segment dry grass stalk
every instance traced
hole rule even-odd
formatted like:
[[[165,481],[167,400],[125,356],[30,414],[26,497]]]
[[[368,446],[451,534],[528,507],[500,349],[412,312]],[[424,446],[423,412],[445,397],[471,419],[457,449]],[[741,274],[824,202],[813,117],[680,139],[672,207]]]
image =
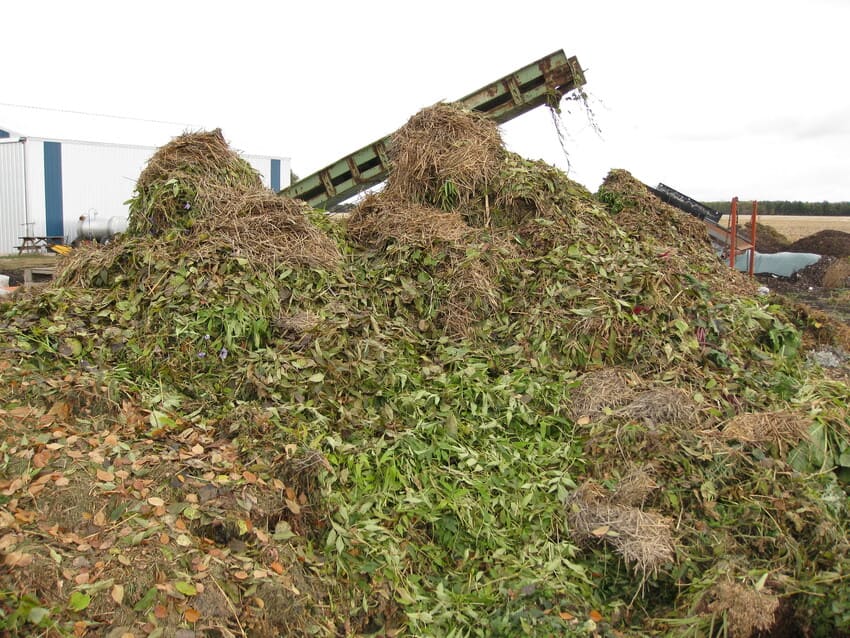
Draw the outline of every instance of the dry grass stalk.
[[[847,287],[850,282],[850,258],[836,259],[825,271],[822,278],[821,285],[827,289],[834,289]]]
[[[709,593],[713,598],[707,608],[710,613],[720,613],[725,614],[727,635],[731,638],[749,638],[758,632],[768,631],[773,628],[779,606],[779,599],[767,590],[758,591],[735,582],[724,582],[714,586]]]
[[[762,413],[748,413],[735,416],[725,424],[721,432],[721,438],[728,440],[733,439],[743,443],[758,446],[768,444],[777,444],[781,447],[785,444],[792,446],[806,438],[811,421],[801,415],[790,412],[777,411]]]
[[[136,183],[137,201],[131,208],[127,233],[131,235],[156,235],[176,226],[191,227],[197,219],[206,217],[211,211],[202,207],[197,199],[199,194],[212,193],[220,189],[248,192],[262,189],[262,183],[258,173],[227,144],[219,128],[209,132],[185,133],[162,147],[151,157]]]
[[[348,236],[359,244],[375,248],[383,248],[391,244],[420,248],[442,256],[434,276],[449,285],[437,318],[448,334],[463,336],[468,334],[474,324],[499,306],[500,301],[495,270],[488,259],[492,246],[479,244],[476,231],[465,224],[459,213],[442,211],[436,208],[401,201],[395,193],[382,193],[365,198],[346,221]],[[475,248],[476,256],[469,256],[469,248]]]
[[[88,287],[94,284],[93,279],[98,273],[111,271],[121,259],[124,249],[124,238],[120,238],[105,245],[90,243],[83,243],[67,256],[61,257],[57,269],[56,274],[50,285],[55,287],[76,286]]]
[[[572,419],[576,421],[583,417],[593,420],[604,414],[606,409],[614,409],[627,403],[634,394],[634,387],[639,380],[630,371],[619,368],[607,368],[586,373],[581,379],[580,386],[571,394],[570,412]]]
[[[496,123],[480,114],[466,110],[456,105],[440,103],[416,113],[393,135],[390,156],[393,166],[385,190],[406,202],[436,205],[446,210],[456,209],[483,193],[499,171],[503,150],[502,140]]]
[[[277,194],[266,188],[242,193],[236,192],[225,192],[207,223],[209,236],[225,242],[231,255],[248,258],[254,264],[281,264],[321,268],[332,268],[340,263],[341,255],[335,243],[322,231],[311,223],[306,215],[308,208],[306,204]]]
[[[282,333],[290,333],[296,336],[300,336],[316,328],[321,322],[320,317],[313,313],[306,311],[298,311],[291,315],[282,313],[276,322],[276,326]]]
[[[643,391],[627,404],[614,411],[614,416],[620,419],[639,421],[648,426],[655,426],[666,424],[687,426],[693,424],[697,414],[697,407],[689,394],[680,388],[660,387]]]
[[[255,171],[242,171],[247,163],[232,150],[224,138],[221,129],[186,133],[177,137],[157,150],[140,175],[139,182],[144,186],[158,181],[172,179],[176,174],[186,171],[199,176],[219,176],[218,182],[226,185],[230,183],[242,184],[248,189],[260,187],[261,181]]]
[[[619,482],[615,491],[611,498],[612,502],[619,505],[639,507],[643,505],[646,499],[652,491],[659,487],[650,474],[644,469],[640,467],[635,467],[630,470]]]
[[[454,244],[465,240],[471,237],[473,230],[466,224],[458,213],[442,211],[433,207],[410,203],[396,198],[391,192],[366,197],[345,221],[349,237],[361,245],[378,248],[383,247],[392,242],[429,249],[441,243]]]
[[[569,524],[572,537],[578,542],[601,540],[611,545],[622,557],[626,563],[644,576],[657,574],[658,570],[673,562],[675,554],[671,519],[652,512],[645,512],[637,507],[614,502],[610,496],[594,485],[587,483],[577,489],[567,503]]]
[[[492,311],[498,309],[501,302],[495,282],[496,275],[489,265],[479,258],[470,259],[456,251],[452,256],[450,269],[446,271],[445,276],[449,285],[449,292],[440,314],[442,323],[449,334],[462,336],[468,334],[474,324]]]

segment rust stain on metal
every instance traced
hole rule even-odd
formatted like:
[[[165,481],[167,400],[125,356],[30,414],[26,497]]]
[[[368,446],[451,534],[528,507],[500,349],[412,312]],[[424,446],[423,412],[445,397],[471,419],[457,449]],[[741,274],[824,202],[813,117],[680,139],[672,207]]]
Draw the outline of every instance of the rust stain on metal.
[[[319,173],[319,175],[328,196],[332,196],[336,194],[336,190],[332,183],[331,176],[327,170],[324,170]]]
[[[355,182],[359,183],[362,181],[360,173],[355,161],[350,155],[347,159],[347,164],[349,168],[352,177]]]
[[[374,146],[374,150],[380,161],[382,166],[385,170],[389,170],[391,164],[389,160],[386,152],[386,148],[383,142],[377,142]]]
[[[573,75],[570,69],[565,66],[561,66],[547,72],[544,76],[545,82],[548,87],[552,89],[558,89],[562,87],[567,87],[567,90],[573,88]]]

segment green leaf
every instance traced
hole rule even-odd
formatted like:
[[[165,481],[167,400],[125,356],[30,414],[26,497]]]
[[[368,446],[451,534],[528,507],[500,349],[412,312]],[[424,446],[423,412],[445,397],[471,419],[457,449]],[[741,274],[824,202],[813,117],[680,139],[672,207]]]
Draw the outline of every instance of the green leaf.
[[[80,341],[76,339],[72,338],[65,339],[65,343],[73,357],[80,357],[83,351],[83,347]]]
[[[87,608],[91,601],[91,596],[86,593],[76,591],[71,594],[69,599],[68,608],[74,611],[81,611]]]
[[[154,409],[149,416],[149,421],[152,428],[156,429],[165,428],[165,429],[172,428],[176,425],[175,420],[163,412]]]
[[[156,599],[158,591],[156,587],[150,587],[145,593],[141,599],[133,606],[133,611],[144,612],[152,607]]]
[[[35,625],[39,625],[43,620],[49,616],[51,610],[41,607],[34,607],[29,610],[27,617],[27,621]]]
[[[276,524],[273,536],[273,540],[284,541],[291,539],[296,536],[292,530],[289,524],[285,521],[280,521]]]
[[[322,373],[316,373],[314,374],[308,378],[308,381],[314,383],[319,383],[323,381],[324,379],[324,374]]]
[[[184,508],[181,514],[186,518],[190,520],[198,520],[201,516],[201,512],[196,508],[190,505]]]
[[[179,592],[187,596],[193,596],[197,594],[197,591],[194,585],[188,582],[182,581],[178,581],[174,583],[175,589]]]

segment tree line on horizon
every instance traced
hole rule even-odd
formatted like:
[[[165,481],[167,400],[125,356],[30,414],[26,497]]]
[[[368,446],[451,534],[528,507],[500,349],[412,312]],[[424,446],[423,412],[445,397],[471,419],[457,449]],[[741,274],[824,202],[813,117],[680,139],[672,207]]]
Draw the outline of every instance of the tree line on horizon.
[[[850,202],[813,202],[770,200],[766,201],[758,201],[758,215],[800,215],[823,216],[850,216]],[[731,210],[731,200],[724,201],[703,202],[703,204],[724,214],[729,214]],[[739,200],[738,207],[739,214],[749,214],[752,209],[752,200]]]

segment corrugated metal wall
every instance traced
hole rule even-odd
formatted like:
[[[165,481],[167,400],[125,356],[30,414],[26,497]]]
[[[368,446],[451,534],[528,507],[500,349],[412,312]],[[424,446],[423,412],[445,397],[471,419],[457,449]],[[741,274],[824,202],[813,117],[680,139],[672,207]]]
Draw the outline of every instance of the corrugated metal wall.
[[[42,140],[28,138],[25,144],[27,194],[28,227],[30,235],[41,236],[46,235],[45,171],[44,154],[44,145]]]
[[[290,169],[290,159],[266,156],[244,155],[243,157],[260,175],[264,186],[276,190],[280,190],[289,185]],[[276,180],[279,184],[274,184]]]
[[[18,238],[26,233],[26,203],[24,157],[24,143],[17,141],[0,143],[0,254],[12,253],[20,242]]]
[[[81,215],[108,219],[114,216],[127,216],[129,211],[125,203],[132,195],[139,175],[155,148],[94,144],[78,142],[62,142],[64,230],[68,243],[76,238],[78,222]]]

